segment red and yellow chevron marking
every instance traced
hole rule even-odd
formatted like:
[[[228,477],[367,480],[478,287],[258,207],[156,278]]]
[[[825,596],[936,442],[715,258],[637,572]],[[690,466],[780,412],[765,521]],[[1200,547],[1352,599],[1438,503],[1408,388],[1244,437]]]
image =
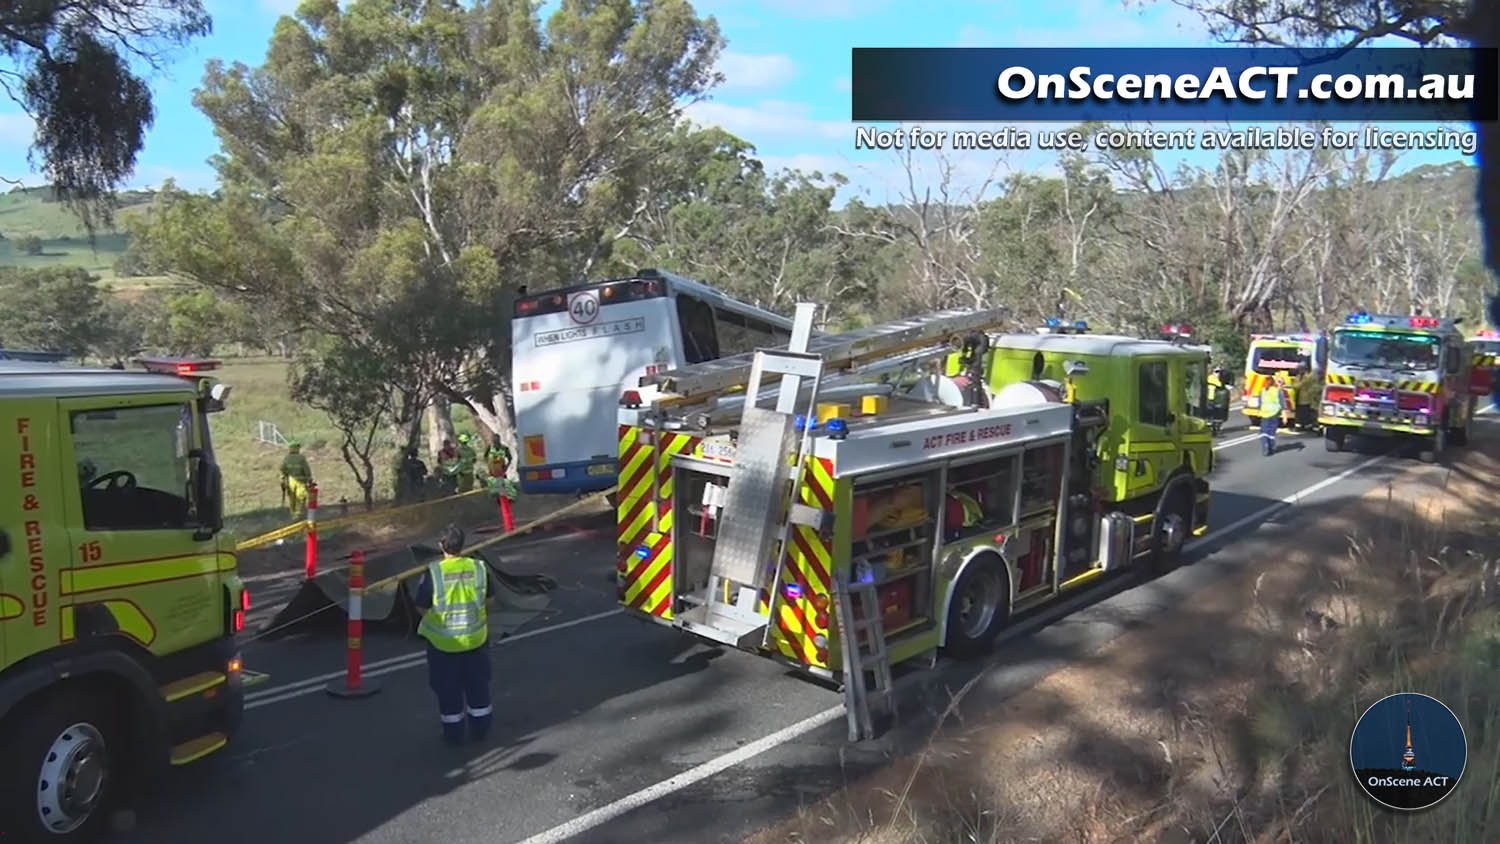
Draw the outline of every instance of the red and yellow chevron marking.
[[[671,528],[673,519],[671,457],[690,449],[698,442],[695,437],[668,432],[648,432],[634,426],[621,425],[618,431],[620,445],[617,520],[617,568],[624,590],[622,604],[664,618],[671,618],[671,567],[672,553]],[[652,436],[661,437],[660,458],[653,462]],[[661,495],[660,513],[655,504],[654,491]]]
[[[776,646],[785,657],[816,667],[829,668],[828,647],[819,647],[814,638],[821,636],[828,642],[831,622],[833,555],[831,543],[814,528],[794,524],[790,531],[791,549],[784,557],[781,580],[783,592],[778,607]],[[805,462],[800,496],[804,504],[829,512],[833,511],[834,493],[833,465],[825,458],[810,458]],[[788,592],[787,586],[794,586],[795,595]]]
[[[1403,380],[1396,383],[1396,389],[1407,392],[1417,392],[1431,394],[1437,394],[1440,389],[1440,384],[1436,382],[1427,382],[1419,381]]]
[[[1338,385],[1353,386],[1356,381],[1356,377],[1350,374],[1336,373],[1329,372],[1325,376],[1326,383]]]

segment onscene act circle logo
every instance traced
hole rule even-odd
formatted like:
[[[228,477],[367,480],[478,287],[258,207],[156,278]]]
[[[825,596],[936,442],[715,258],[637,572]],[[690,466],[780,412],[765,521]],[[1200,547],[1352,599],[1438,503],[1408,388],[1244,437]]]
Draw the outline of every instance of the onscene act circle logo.
[[[1364,712],[1353,729],[1350,746],[1350,755],[1353,772],[1362,789],[1375,801],[1390,808],[1409,811],[1424,809],[1437,804],[1456,787],[1466,767],[1467,745],[1463,728],[1452,711],[1437,699],[1421,693],[1400,693],[1390,695],[1374,703]]]

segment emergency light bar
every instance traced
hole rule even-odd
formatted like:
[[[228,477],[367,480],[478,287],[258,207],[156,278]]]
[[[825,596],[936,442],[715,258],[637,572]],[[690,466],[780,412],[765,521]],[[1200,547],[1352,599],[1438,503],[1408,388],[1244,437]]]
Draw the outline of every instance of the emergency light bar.
[[[222,363],[218,360],[183,358],[149,358],[137,360],[137,364],[143,367],[146,371],[158,374],[167,374],[184,376],[218,369]]]
[[[1481,329],[1476,333],[1475,338],[1478,339],[1500,339],[1500,333],[1493,329]]]
[[[1061,319],[1054,317],[1044,318],[1043,326],[1038,329],[1039,333],[1050,333],[1069,334],[1084,333],[1089,330],[1088,323],[1081,319],[1066,323]]]
[[[1346,317],[1346,323],[1351,324],[1369,324],[1372,320],[1371,316],[1366,312],[1360,312],[1351,314]]]
[[[1172,337],[1191,337],[1193,333],[1192,325],[1185,323],[1170,323],[1162,326],[1162,335]]]
[[[1416,328],[1435,328],[1439,326],[1439,321],[1437,317],[1427,316],[1412,316],[1409,320],[1410,326]]]

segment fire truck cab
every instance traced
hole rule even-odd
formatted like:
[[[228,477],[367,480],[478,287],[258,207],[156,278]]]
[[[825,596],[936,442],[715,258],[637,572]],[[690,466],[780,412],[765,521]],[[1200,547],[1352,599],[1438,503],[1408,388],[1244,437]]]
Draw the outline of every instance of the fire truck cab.
[[[1465,345],[1456,320],[1422,315],[1405,316],[1372,314],[1362,311],[1347,316],[1345,322],[1334,329],[1319,418],[1325,432],[1325,445],[1330,452],[1344,449],[1348,435],[1420,438],[1424,444],[1419,458],[1432,463],[1451,444],[1466,445],[1476,401],[1471,385],[1472,352]]]
[[[1318,403],[1322,394],[1328,354],[1328,338],[1324,335],[1304,332],[1284,334],[1257,334],[1252,336],[1246,358],[1244,390],[1244,414],[1255,423],[1263,416],[1260,410],[1260,393],[1278,373],[1285,373],[1289,380],[1288,392],[1293,412],[1292,427],[1312,430],[1318,426]]]
[[[618,599],[634,615],[716,642],[782,660],[810,674],[847,681],[872,657],[886,665],[946,651],[961,655],[984,651],[1013,613],[1047,602],[1115,568],[1176,561],[1190,532],[1201,532],[1207,516],[1209,441],[1205,424],[1189,416],[1189,368],[1198,365],[1195,396],[1202,397],[1201,356],[1161,341],[1065,334],[991,335],[1007,322],[1005,311],[951,311],[809,341],[812,305],[801,305],[789,350],[771,349],[646,377],[660,392],[647,404],[638,391],[626,391],[619,416],[621,482],[618,515]],[[849,595],[870,589],[878,599],[880,649],[874,656],[846,646],[852,624]],[[983,386],[952,374],[954,353],[964,360],[960,373],[987,368]],[[781,385],[761,385],[779,373]]]
[[[146,372],[0,360],[0,465],[6,466],[0,509],[0,758],[0,817],[7,840],[83,841],[100,831],[116,798],[169,765],[185,764],[224,747],[241,718],[243,695],[235,635],[242,629],[249,598],[238,576],[233,538],[222,531],[222,478],[214,459],[207,414],[221,410],[229,389],[205,374],[216,361],[157,359],[140,362]]]

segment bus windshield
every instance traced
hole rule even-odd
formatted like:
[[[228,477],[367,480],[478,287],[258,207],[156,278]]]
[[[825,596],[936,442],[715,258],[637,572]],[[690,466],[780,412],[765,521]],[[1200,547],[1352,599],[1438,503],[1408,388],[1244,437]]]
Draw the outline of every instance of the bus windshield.
[[[1259,374],[1268,375],[1280,371],[1292,371],[1310,366],[1310,357],[1295,346],[1258,346],[1252,350],[1252,369]]]
[[[1342,330],[1336,332],[1330,354],[1331,360],[1341,365],[1361,367],[1375,367],[1421,371],[1429,371],[1437,368],[1440,354],[1440,338],[1429,335],[1376,331]]]

